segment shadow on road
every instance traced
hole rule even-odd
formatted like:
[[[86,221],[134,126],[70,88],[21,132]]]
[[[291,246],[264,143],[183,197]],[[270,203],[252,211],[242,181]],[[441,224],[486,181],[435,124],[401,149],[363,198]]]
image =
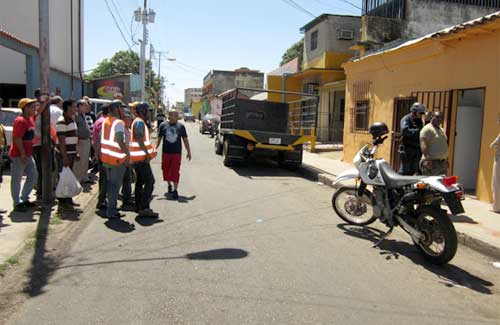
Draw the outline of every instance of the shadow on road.
[[[211,261],[212,260],[223,260],[240,259],[245,258],[250,254],[245,250],[233,248],[222,248],[220,249],[216,249],[198,252],[189,253],[181,256],[148,258],[130,259],[115,260],[89,263],[76,264],[63,266],[58,268],[59,269],[71,268],[78,267],[84,267],[91,266],[112,264],[129,263],[135,263],[155,261],[162,261],[178,259],[197,260]]]
[[[136,227],[132,224],[126,221],[119,218],[114,218],[108,220],[104,223],[106,227],[117,232],[124,233],[129,233],[134,231]]]
[[[155,224],[162,223],[165,221],[161,219],[147,217],[137,216],[135,219],[136,222],[142,226],[147,227],[151,226]]]
[[[234,171],[240,176],[245,177],[251,179],[257,178],[262,180],[262,177],[293,177],[298,178],[301,176],[291,170],[285,168],[279,167],[277,163],[271,160],[257,160],[255,161],[251,161],[247,163],[233,166],[232,169]]]
[[[36,236],[36,240],[34,254],[32,260],[31,266],[27,272],[28,274],[28,282],[23,291],[32,297],[37,296],[42,293],[42,289],[47,283],[49,278],[58,266],[58,260],[56,257],[46,254],[47,237],[50,223],[50,219],[52,210],[50,206],[45,206],[40,209],[40,214],[35,236]]]
[[[428,263],[412,244],[392,239],[386,239],[377,246],[381,250],[380,255],[386,256],[386,260],[398,259],[401,254],[417,265],[420,265],[429,271],[437,275],[442,281],[441,281],[446,287],[462,286],[483,294],[494,294],[490,288],[495,285],[491,282],[483,279],[476,276],[457,266],[450,264],[439,266]],[[346,234],[350,236],[370,241],[374,243],[378,242],[384,232],[375,228],[367,227],[360,227],[347,224],[339,224],[337,227],[341,229]]]
[[[167,193],[166,192],[164,196],[165,197],[157,199],[160,201],[160,200],[177,201],[180,203],[188,203],[193,200],[196,199],[197,196],[196,195],[188,196],[190,197],[180,195],[177,200],[173,198],[171,194]]]

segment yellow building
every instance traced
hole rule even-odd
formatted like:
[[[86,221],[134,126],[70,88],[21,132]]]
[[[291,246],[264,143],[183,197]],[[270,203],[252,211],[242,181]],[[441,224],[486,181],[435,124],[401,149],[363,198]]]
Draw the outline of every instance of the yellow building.
[[[319,141],[334,141],[332,129],[336,123],[335,117],[343,116],[343,107],[334,105],[335,101],[330,101],[331,94],[327,90],[326,85],[339,81],[346,80],[342,64],[354,56],[355,52],[350,49],[360,37],[361,17],[357,16],[337,15],[324,14],[318,17],[300,29],[304,34],[304,61],[301,69],[292,69],[293,73],[287,73],[282,68],[279,72],[267,74],[267,86],[269,90],[285,90],[291,92],[309,93],[329,97],[319,101],[316,120],[316,134]],[[282,102],[283,98],[281,94],[269,93],[269,100]],[[298,96],[289,95],[284,99],[288,102],[298,100]],[[338,91],[337,87],[331,91]],[[343,124],[338,127],[342,128]]]
[[[198,118],[200,112],[202,108],[202,104],[201,100],[192,100],[191,103],[191,111],[195,118]]]
[[[445,115],[444,127],[449,137],[450,172],[461,177],[460,181],[470,193],[475,193],[480,200],[492,201],[491,183],[494,152],[489,149],[489,144],[497,135],[500,129],[497,122],[500,116],[500,11],[493,14],[446,29],[377,53],[371,54],[343,65],[347,76],[346,93],[346,114],[344,128],[344,158],[350,162],[359,148],[370,140],[367,130],[369,125],[376,121],[383,121],[394,131],[380,151],[380,156],[392,162],[393,166],[399,166],[399,156],[397,152],[399,144],[399,122],[402,116],[408,113],[410,105],[415,101],[423,102],[429,110],[441,110]]]

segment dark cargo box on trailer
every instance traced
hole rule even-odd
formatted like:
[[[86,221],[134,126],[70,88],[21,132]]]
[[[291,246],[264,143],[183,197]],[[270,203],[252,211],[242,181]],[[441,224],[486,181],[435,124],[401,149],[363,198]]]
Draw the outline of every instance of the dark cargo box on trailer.
[[[288,103],[281,103],[244,99],[234,99],[224,103],[222,110],[221,125],[221,129],[236,129],[243,130],[260,131],[278,133],[287,133],[288,107]]]

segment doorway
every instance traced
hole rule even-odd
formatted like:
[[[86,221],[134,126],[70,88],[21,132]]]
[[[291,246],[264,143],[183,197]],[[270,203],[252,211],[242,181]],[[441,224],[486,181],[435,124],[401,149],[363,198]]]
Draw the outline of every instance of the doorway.
[[[475,193],[476,188],[479,163],[484,110],[484,99],[485,89],[471,89],[469,90],[462,90],[458,91],[456,125],[453,167],[453,174],[460,177],[460,182],[464,187],[466,191]]]

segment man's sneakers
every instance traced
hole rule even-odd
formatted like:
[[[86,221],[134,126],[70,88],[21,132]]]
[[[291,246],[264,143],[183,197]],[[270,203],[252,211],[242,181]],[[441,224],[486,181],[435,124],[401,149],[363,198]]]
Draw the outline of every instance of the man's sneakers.
[[[111,216],[107,216],[108,219],[121,219],[121,218],[125,217],[125,215],[118,212],[117,212]]]
[[[37,206],[37,204],[33,202],[27,201],[14,205],[14,211],[17,212],[27,212],[28,210]],[[1,211],[0,213],[2,213]]]
[[[14,211],[17,212],[27,212],[28,210],[28,209],[23,203],[19,203],[14,206]]]
[[[178,200],[179,198],[178,191],[176,190],[174,190],[171,194],[173,200]]]
[[[139,217],[154,218],[159,218],[159,214],[150,209],[145,209],[138,212],[139,216]]]

